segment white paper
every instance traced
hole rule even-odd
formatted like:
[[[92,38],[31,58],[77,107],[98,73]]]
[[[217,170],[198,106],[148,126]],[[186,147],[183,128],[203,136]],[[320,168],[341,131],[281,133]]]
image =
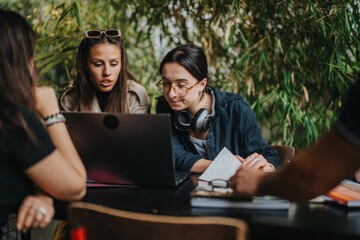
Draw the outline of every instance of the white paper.
[[[229,180],[231,176],[233,176],[238,168],[240,167],[241,163],[225,146],[221,151],[216,157],[211,164],[206,170],[199,178],[200,180],[207,181],[211,181],[215,179],[218,179]]]

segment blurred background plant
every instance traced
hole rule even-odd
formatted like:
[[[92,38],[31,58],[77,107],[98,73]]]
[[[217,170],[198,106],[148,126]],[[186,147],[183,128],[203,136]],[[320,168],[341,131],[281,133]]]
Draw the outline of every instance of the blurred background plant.
[[[303,1],[241,0],[184,1],[180,0],[154,1],[139,0],[127,1],[122,0],[102,1],[81,0],[77,1],[43,0],[25,0],[21,1],[5,0],[0,6],[19,12],[29,20],[38,34],[38,40],[36,48],[36,60],[41,79],[40,84],[53,86],[58,92],[75,80],[75,56],[84,31],[88,29],[103,29],[116,28],[120,29],[129,55],[130,69],[146,88],[152,100],[152,113],[156,103],[155,97],[159,96],[154,84],[161,78],[158,72],[159,64],[166,53],[175,46],[191,42],[203,48],[207,56],[210,70],[209,83],[223,90],[239,93],[250,103],[263,130],[265,138],[272,144],[293,145],[298,151],[311,144],[329,128],[336,118],[348,88],[353,82],[360,65],[359,56],[360,40],[359,42],[360,5],[359,0],[348,1],[310,0]]]

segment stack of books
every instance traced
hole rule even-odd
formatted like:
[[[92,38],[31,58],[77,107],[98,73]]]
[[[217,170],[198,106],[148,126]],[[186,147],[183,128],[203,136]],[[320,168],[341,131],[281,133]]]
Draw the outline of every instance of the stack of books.
[[[354,182],[349,180],[343,180],[342,182],[326,194],[326,196],[330,198],[333,201],[341,205],[349,207],[360,207],[360,184]]]

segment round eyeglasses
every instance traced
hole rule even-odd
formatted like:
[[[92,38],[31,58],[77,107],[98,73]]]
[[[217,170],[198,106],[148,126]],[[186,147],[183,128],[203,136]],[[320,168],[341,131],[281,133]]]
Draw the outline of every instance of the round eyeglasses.
[[[193,85],[189,87],[187,87],[184,85],[178,85],[172,86],[172,84],[167,82],[165,82],[162,80],[160,80],[160,81],[156,83],[156,85],[159,91],[165,95],[166,95],[167,93],[168,95],[172,88],[173,89],[175,94],[180,97],[185,97],[191,89],[199,83],[200,82],[198,82]]]

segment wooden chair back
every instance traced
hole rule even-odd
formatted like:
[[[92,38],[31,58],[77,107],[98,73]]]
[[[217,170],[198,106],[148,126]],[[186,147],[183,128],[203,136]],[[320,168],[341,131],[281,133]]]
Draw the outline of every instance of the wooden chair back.
[[[277,146],[272,146],[278,153],[280,159],[283,165],[293,160],[295,156],[295,148],[291,146],[279,145],[275,145]]]
[[[155,240],[169,239],[174,240],[208,240],[217,239],[221,240],[226,239],[242,240],[247,239],[248,229],[246,222],[236,219],[221,217],[200,217],[170,216],[150,214],[138,213],[109,208],[89,203],[80,202],[70,203],[68,210],[68,220],[70,226],[81,226],[86,230],[86,240],[101,239],[111,239],[134,240],[140,239]]]

